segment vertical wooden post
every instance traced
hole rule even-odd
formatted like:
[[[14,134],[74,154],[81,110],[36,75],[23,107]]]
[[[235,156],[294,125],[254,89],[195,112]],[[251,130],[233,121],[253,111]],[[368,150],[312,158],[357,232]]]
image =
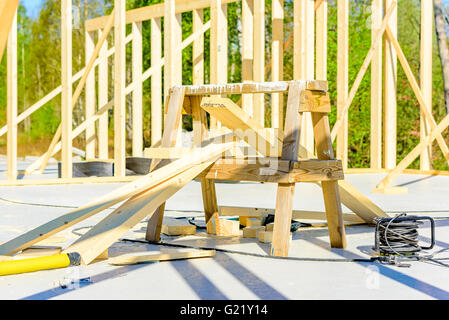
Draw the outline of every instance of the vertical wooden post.
[[[141,157],[143,152],[143,97],[142,72],[143,68],[142,53],[142,22],[134,22],[132,25],[133,40],[132,45],[132,78],[136,85],[132,95],[132,155],[135,157]]]
[[[228,65],[227,46],[228,39],[227,38],[227,5],[223,5],[221,0],[211,0],[211,15],[210,46],[210,73],[211,75],[210,80],[211,84],[218,84],[227,83],[227,69]],[[212,116],[210,120],[211,129],[216,129],[221,126]]]
[[[204,84],[204,36],[202,33],[198,38],[194,40],[193,45],[193,77],[192,75],[194,85],[199,85]],[[194,9],[193,12],[193,33],[197,32],[203,25],[204,20],[203,9]]]
[[[61,169],[61,178],[72,178],[72,80],[72,0],[62,0],[61,4],[61,83],[62,88],[61,95],[61,141],[62,151],[61,160],[62,164]]]
[[[273,234],[273,239],[271,249],[271,255],[278,256],[288,256],[290,233],[295,183],[278,183],[277,193]],[[282,148],[282,154],[281,158],[284,160],[297,160],[298,158],[301,132],[302,114],[299,113],[299,105],[301,93],[305,88],[305,81],[291,81],[289,87],[287,102],[286,117],[284,129],[284,136]]]
[[[337,111],[339,115],[344,108],[348,97],[348,69],[349,29],[349,0],[341,0],[337,2],[338,18],[338,37],[337,46],[338,46],[337,55]],[[344,119],[337,136],[337,158],[342,160],[343,167],[345,170],[348,166],[348,114],[343,114]]]
[[[85,86],[85,115],[86,119],[92,117],[95,113],[96,96],[95,91],[95,72],[90,72],[87,78]],[[95,129],[95,123],[92,123],[87,126],[86,131],[86,159],[94,159],[95,157],[96,142]],[[85,60],[87,64],[94,51],[95,45],[94,41],[95,33],[93,32],[85,32]]]
[[[327,33],[328,21],[327,17],[328,11],[328,0],[323,0],[319,6],[316,11],[316,63],[316,80],[327,80]]]
[[[151,80],[151,144],[153,145],[162,139],[162,121],[163,117],[162,106],[162,71],[160,67],[153,73]],[[162,56],[162,45],[161,18],[153,18],[151,21],[151,63],[153,67],[159,64]]]
[[[370,164],[371,168],[376,169],[382,168],[382,80],[382,43],[376,47],[371,63],[371,119],[370,142]],[[375,38],[381,26],[383,18],[382,16],[383,8],[382,10],[383,0],[372,0],[372,44],[374,44]]]
[[[265,77],[265,25],[265,0],[258,0],[254,2],[254,30],[253,34],[254,48],[254,60],[253,67],[254,69],[253,74],[255,82],[263,82]],[[265,123],[264,100],[264,94],[253,94],[254,112],[254,118],[263,128]]]
[[[7,176],[8,180],[17,180],[17,115],[18,102],[17,71],[17,12],[16,10],[10,30],[7,42],[7,130]]]
[[[253,81],[253,70],[254,48],[253,40],[254,26],[254,0],[242,0],[242,83]],[[242,107],[245,112],[252,116],[254,115],[253,106],[253,94],[242,94]]]
[[[123,177],[126,173],[126,109],[125,90],[126,68],[126,48],[125,44],[126,30],[126,22],[125,18],[126,14],[126,0],[115,0],[114,42],[115,46],[114,73],[114,165],[114,175],[118,177]]]
[[[396,153],[397,131],[396,127],[397,121],[397,105],[396,101],[397,81],[397,56],[393,46],[388,37],[384,37],[384,62],[383,66],[384,80],[383,96],[384,104],[384,121],[383,125],[384,133],[384,168],[389,169],[395,168],[396,164]],[[397,36],[397,7],[396,7],[389,21],[389,27],[395,36]],[[394,0],[384,0],[384,8],[389,8],[391,4]]]
[[[433,44],[433,1],[425,1],[421,0],[421,21],[420,60],[421,60],[420,67],[420,88],[424,99],[431,112],[432,104],[432,66]],[[431,144],[421,153],[420,160],[420,170],[431,170],[432,166],[432,148]],[[430,124],[426,119],[423,112],[421,110],[420,117],[420,139],[422,143],[430,133]]]
[[[100,109],[109,102],[109,96],[108,92],[109,86],[109,76],[108,71],[109,69],[107,53],[108,49],[108,43],[106,39],[100,51],[100,60],[98,71],[98,108]],[[108,138],[108,112],[106,112],[99,118],[98,133],[98,154],[100,159],[109,159],[108,150],[109,141]],[[102,32],[100,29],[97,36],[100,38]]]
[[[272,0],[272,55],[271,80],[274,82],[283,80],[283,51],[284,33],[283,29],[284,21],[284,0]],[[272,94],[271,117],[271,127],[282,130],[283,128],[283,94],[276,93]]]
[[[164,2],[164,55],[165,59],[164,74],[164,99],[167,100],[169,89],[173,86],[182,84],[182,56],[181,45],[182,39],[181,14],[175,14],[175,0],[168,0]],[[181,137],[182,121],[180,121],[178,129],[178,136],[177,143],[178,147],[182,141]]]
[[[314,8],[315,2],[314,0],[295,0],[294,5],[294,80],[310,80],[314,79],[314,45],[315,39],[314,25],[315,15]],[[313,127],[310,114],[306,114],[302,117],[301,134],[300,143],[309,150],[313,150],[314,146]]]

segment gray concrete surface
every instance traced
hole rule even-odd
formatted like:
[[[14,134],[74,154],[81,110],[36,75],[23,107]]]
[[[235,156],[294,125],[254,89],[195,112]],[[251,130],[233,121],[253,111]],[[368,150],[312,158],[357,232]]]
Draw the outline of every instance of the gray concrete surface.
[[[199,230],[195,236],[175,237],[163,236],[162,241],[200,247],[209,247],[267,255],[263,258],[240,254],[219,252],[212,258],[153,263],[122,267],[111,266],[105,260],[85,266],[0,277],[0,299],[284,299],[449,299],[449,269],[426,262],[413,262],[409,268],[403,268],[375,263],[318,262],[270,259],[267,254],[271,245],[260,243],[254,239],[230,238],[215,238]],[[71,185],[0,187],[0,241],[6,241],[75,207],[117,188],[121,184],[94,184],[90,185]],[[405,212],[436,217],[449,217],[449,177],[437,176],[401,175],[395,183],[409,187],[409,193],[405,195],[388,195],[374,194],[370,191],[384,175],[380,174],[346,175],[347,180],[390,214]],[[302,230],[294,233],[289,257],[302,258],[370,258],[374,241],[374,228],[365,225],[346,227],[348,248],[344,250],[330,248],[327,229]],[[276,186],[272,184],[240,183],[218,183],[217,188],[219,205],[230,205],[274,208]],[[196,217],[200,224],[203,215],[200,185],[194,180],[168,201],[166,215],[174,217]],[[320,190],[312,184],[298,184],[296,189],[294,209],[325,210]],[[174,248],[148,244],[119,241],[108,250],[110,256],[151,251],[170,251]],[[105,211],[82,222],[57,235],[66,237],[65,247],[105,216],[110,210]],[[438,219],[436,231],[437,244],[432,252],[449,247],[449,220]],[[145,225],[143,220],[123,238],[140,240],[144,239]],[[420,229],[421,239],[427,242],[430,235],[428,226]],[[56,167],[49,167],[45,177],[54,177]],[[0,166],[0,176],[4,174],[4,166]],[[448,257],[449,252],[441,255]],[[83,282],[78,279],[89,279]]]

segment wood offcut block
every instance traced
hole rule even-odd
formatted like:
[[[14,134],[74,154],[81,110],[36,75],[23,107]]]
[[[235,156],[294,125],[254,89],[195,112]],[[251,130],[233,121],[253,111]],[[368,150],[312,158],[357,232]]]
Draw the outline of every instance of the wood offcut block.
[[[196,226],[192,225],[188,221],[177,219],[165,217],[164,216],[161,231],[161,233],[172,236],[179,235],[192,235],[196,234]]]
[[[261,226],[262,224],[262,219],[259,217],[255,217],[239,216],[239,224],[245,227],[252,226]]]
[[[274,226],[274,222],[270,223],[265,226],[266,231],[273,231]]]
[[[257,238],[259,232],[264,231],[265,231],[265,227],[263,226],[248,226],[244,228],[243,229],[243,238]]]
[[[222,219],[219,218],[218,213],[215,213],[210,219],[207,223],[207,232],[210,234],[214,234],[218,236],[240,236],[240,225],[239,221]]]

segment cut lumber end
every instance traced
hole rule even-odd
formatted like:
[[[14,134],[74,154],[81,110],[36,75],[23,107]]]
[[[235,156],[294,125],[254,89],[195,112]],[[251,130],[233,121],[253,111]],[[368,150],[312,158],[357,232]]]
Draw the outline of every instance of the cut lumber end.
[[[239,224],[245,227],[254,226],[262,226],[262,219],[259,217],[254,216],[254,217],[243,216],[239,216]]]
[[[406,187],[393,187],[377,188],[377,187],[372,190],[373,193],[384,194],[407,194],[408,192],[408,188]]]
[[[216,252],[215,250],[195,250],[193,251],[177,251],[166,253],[153,253],[144,255],[132,256],[121,256],[110,258],[108,259],[108,263],[112,265],[127,265],[143,263],[163,261],[178,260],[185,259],[200,258],[211,257],[215,256]]]
[[[299,112],[310,112],[327,113],[331,113],[331,103],[329,94],[327,92],[307,90],[301,92],[299,110]]]
[[[244,228],[243,229],[243,238],[256,238],[258,237],[258,233],[262,231],[265,231],[265,227],[263,226],[248,226]]]
[[[240,236],[240,225],[239,221],[233,220],[220,219],[216,212],[210,219],[207,223],[207,232],[210,234],[214,234],[217,236],[229,237]]]

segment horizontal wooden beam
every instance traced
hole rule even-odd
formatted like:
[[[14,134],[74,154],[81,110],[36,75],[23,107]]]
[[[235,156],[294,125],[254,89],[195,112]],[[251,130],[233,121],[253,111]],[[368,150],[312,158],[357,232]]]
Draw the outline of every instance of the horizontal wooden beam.
[[[158,261],[165,261],[187,259],[198,258],[211,257],[215,256],[216,252],[215,250],[199,250],[179,251],[174,252],[158,253],[153,252],[149,254],[133,256],[121,256],[110,258],[108,259],[108,263],[112,265],[128,265],[144,263]]]
[[[197,85],[185,86],[186,90],[186,95],[222,95],[231,94],[272,93],[284,93],[288,92],[290,82],[283,81],[279,82],[253,82],[243,83],[225,84]],[[307,82],[306,89],[310,90],[328,92],[328,85],[327,81],[317,80],[303,80]]]
[[[291,183],[302,182],[325,181],[340,180],[344,179],[342,164],[340,160],[333,160],[325,161],[319,160],[295,161],[261,158],[253,159],[221,159],[217,161],[202,174],[207,179],[239,181],[254,181],[272,183]]]
[[[146,21],[151,19],[163,17],[164,15],[164,3],[159,3],[161,4],[152,5],[130,10],[126,12],[126,23],[129,24],[129,23]],[[191,11],[195,9],[201,9],[210,7],[210,0],[176,0],[175,13],[177,14]],[[103,16],[92,19],[86,20],[85,27],[87,32],[94,31],[104,28],[108,16]],[[222,0],[223,5],[224,4],[236,2],[239,0]]]

